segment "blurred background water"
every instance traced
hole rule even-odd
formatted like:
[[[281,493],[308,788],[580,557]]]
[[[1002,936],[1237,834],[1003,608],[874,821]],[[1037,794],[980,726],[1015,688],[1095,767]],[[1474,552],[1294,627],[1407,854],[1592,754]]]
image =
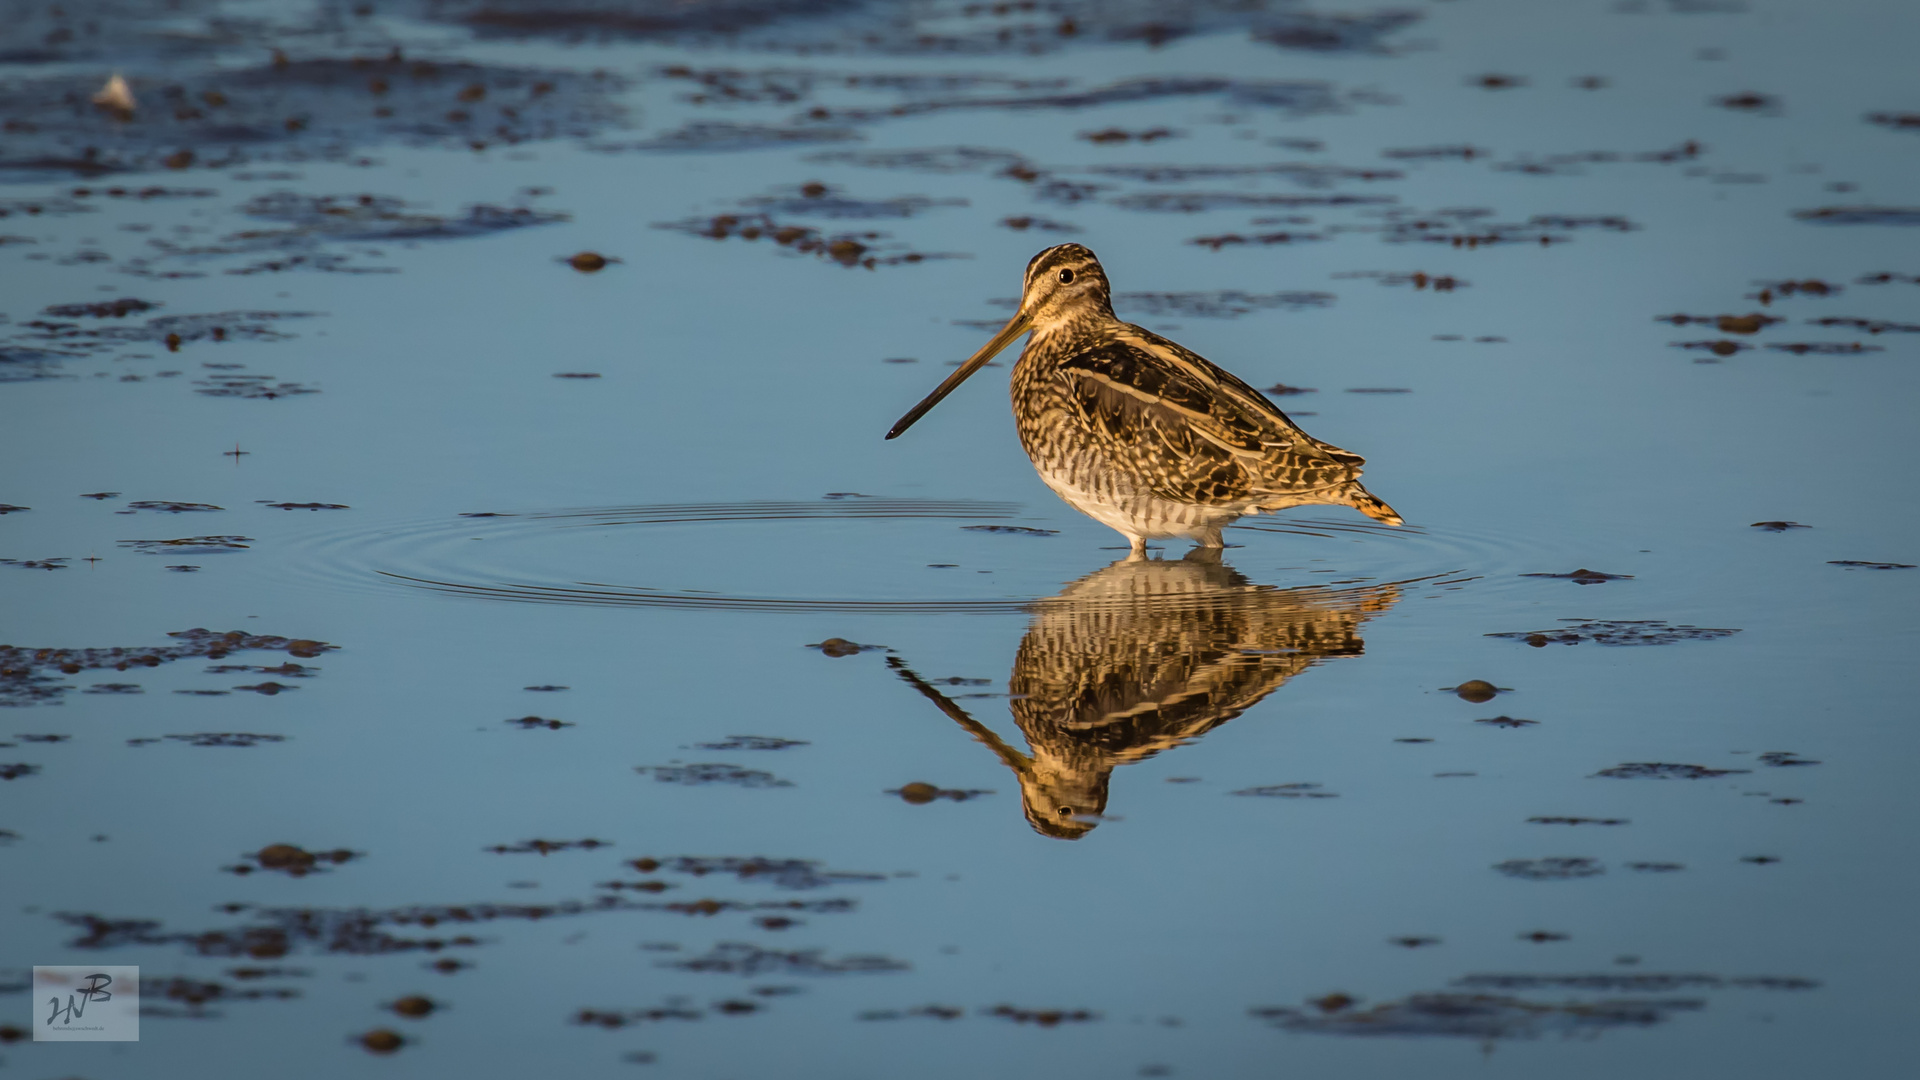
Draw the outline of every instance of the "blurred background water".
[[[11,4],[0,10],[0,560],[0,1059],[11,1074],[84,1077],[611,1072],[697,1077],[973,1075],[1902,1076],[1913,1048],[1912,707],[1920,114],[1909,54],[1920,14],[1897,2],[1451,0],[1389,7],[1231,3],[189,3]],[[1171,545],[1126,565],[1122,538],[1059,504],[1024,460],[992,368],[894,443],[884,430],[1008,317],[1028,257],[1067,239],[1099,252],[1120,312],[1263,387],[1313,435],[1368,457],[1367,485],[1408,518],[1400,531],[1324,506],[1246,521],[1217,566]],[[148,1017],[138,1044],[32,1045],[30,966],[140,964]],[[92,98],[118,71],[134,104]]]

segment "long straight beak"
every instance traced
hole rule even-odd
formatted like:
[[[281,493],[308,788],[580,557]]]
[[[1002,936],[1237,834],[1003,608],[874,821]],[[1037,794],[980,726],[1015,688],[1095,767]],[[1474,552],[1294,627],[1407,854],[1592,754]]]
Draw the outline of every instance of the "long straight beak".
[[[885,438],[890,440],[902,434],[968,378],[1025,333],[1032,329],[1032,321],[1024,311],[1013,317],[991,340],[955,371],[930,394],[893,425]]]

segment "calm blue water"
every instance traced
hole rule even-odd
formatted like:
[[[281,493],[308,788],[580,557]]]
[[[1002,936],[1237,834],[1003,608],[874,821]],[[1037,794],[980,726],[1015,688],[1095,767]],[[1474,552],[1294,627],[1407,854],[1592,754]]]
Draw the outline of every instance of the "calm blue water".
[[[511,19],[470,6],[189,5],[177,13],[9,10],[0,80],[0,296],[0,504],[0,660],[0,1061],[23,1075],[106,1077],[607,1072],[706,1077],[1274,1075],[1899,1077],[1912,1053],[1913,731],[1916,391],[1920,391],[1920,102],[1907,54],[1920,20],[1898,3],[1458,3],[1399,20],[1206,6],[729,6],[671,20]],[[995,367],[893,443],[880,435],[1003,321],[1029,256],[1067,238],[1098,251],[1129,317],[1267,388],[1310,433],[1368,457],[1366,480],[1410,528],[1310,506],[1231,531],[1224,562],[1121,563],[1123,539],[1058,503],[1020,453]],[[27,969],[53,963],[140,964],[148,1009],[139,1044],[34,1046]],[[118,120],[85,99],[119,69],[140,103]],[[159,306],[122,315],[46,310],[130,298]],[[196,627],[318,645],[168,637]],[[1477,703],[1450,690],[1474,678],[1512,691]],[[584,250],[620,260],[592,274],[561,261]],[[411,994],[435,1003],[424,1019],[388,1007]]]

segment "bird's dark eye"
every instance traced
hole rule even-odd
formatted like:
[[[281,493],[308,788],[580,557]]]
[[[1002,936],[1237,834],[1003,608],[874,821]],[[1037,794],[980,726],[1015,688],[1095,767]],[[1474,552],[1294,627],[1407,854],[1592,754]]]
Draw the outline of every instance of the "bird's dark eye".
[[[1058,814],[1062,817],[1068,817],[1072,816],[1074,812],[1074,808],[1067,806],[1059,807]],[[1062,271],[1062,275],[1071,276],[1071,271]]]
[[[1063,269],[1058,272],[1058,280],[1063,284],[1071,283],[1074,279],[1075,275],[1073,270],[1069,269]]]

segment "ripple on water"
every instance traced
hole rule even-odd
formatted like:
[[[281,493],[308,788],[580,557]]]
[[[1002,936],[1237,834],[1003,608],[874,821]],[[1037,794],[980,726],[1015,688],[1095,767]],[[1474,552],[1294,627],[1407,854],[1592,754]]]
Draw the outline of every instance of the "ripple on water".
[[[819,500],[673,504],[513,512],[484,511],[321,534],[299,545],[290,573],[327,590],[398,587],[485,600],[548,604],[782,612],[917,613],[1003,613],[1027,611],[1112,554],[1086,541],[1103,533],[978,523],[1034,519],[1017,503],[837,495]],[[1514,539],[1314,518],[1258,518],[1236,528],[1227,560],[1260,577],[1279,554],[1279,572],[1304,587],[1422,581],[1442,590],[1511,570],[1529,556]],[[1308,538],[1275,542],[1253,537],[1256,532]],[[1186,543],[1169,540],[1165,553],[1175,555]],[[1065,513],[1046,524],[1074,521]]]

